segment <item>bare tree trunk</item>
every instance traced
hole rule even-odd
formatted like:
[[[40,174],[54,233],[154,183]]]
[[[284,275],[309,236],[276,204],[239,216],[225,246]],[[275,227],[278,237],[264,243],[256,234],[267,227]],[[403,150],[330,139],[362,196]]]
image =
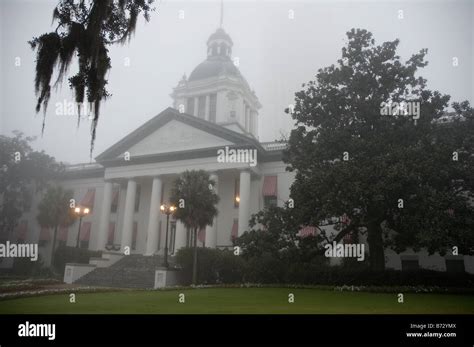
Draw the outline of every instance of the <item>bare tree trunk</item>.
[[[369,245],[369,254],[370,266],[372,270],[377,271],[381,271],[385,270],[385,264],[384,249],[382,235],[382,229],[380,223],[376,221],[369,222],[367,227],[368,231],[368,236],[367,240]]]
[[[196,285],[197,279],[197,228],[195,228],[194,231],[194,238],[193,242],[194,250],[193,269],[192,284],[195,285]]]

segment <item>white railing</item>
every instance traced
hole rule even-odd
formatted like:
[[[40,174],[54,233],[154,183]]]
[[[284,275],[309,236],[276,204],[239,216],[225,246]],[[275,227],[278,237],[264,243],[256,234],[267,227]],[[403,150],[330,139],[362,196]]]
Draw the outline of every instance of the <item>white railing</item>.
[[[263,148],[269,151],[280,150],[282,150],[286,148],[287,147],[287,143],[283,142],[263,142],[261,144]]]

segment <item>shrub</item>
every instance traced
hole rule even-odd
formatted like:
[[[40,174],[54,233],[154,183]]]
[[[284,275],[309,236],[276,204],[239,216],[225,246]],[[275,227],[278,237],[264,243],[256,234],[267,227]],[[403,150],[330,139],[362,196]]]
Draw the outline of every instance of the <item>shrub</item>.
[[[285,262],[281,260],[274,257],[268,253],[264,253],[261,257],[253,257],[248,259],[245,269],[245,273],[244,278],[245,282],[260,283],[281,283],[285,276],[286,271],[286,267]]]
[[[34,276],[40,273],[43,266],[43,262],[41,259],[41,255],[38,254],[38,259],[35,261],[31,261],[30,258],[26,258],[22,257],[14,259],[13,266],[10,274],[16,276]]]
[[[197,273],[197,283],[202,284],[229,283],[237,283],[241,281],[244,267],[244,260],[227,250],[223,250],[207,248],[198,248]],[[176,259],[177,264],[182,268],[182,277],[186,285],[191,283],[193,263],[193,248],[182,248],[177,252]]]
[[[232,283],[240,283],[242,282],[246,264],[243,258],[239,256],[234,255],[233,251],[225,250],[220,251],[217,264],[218,280],[221,283],[229,284]]]
[[[62,273],[64,272],[66,262],[67,263],[73,263],[88,264],[91,257],[101,257],[101,251],[91,251],[87,249],[65,246],[60,246],[55,250],[54,264],[54,268],[57,272]]]

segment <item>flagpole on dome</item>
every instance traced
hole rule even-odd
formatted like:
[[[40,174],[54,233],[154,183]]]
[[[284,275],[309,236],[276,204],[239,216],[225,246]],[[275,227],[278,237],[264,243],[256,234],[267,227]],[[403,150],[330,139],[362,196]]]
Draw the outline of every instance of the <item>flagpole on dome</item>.
[[[223,0],[221,0],[221,9],[220,24],[220,28],[222,28],[223,22]]]

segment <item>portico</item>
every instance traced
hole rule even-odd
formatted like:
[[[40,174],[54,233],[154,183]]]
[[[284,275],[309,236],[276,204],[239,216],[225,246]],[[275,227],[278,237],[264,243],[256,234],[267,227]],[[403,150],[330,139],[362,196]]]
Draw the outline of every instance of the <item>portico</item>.
[[[117,234],[113,243],[120,244],[121,253],[128,249],[133,253],[148,255],[162,254],[164,249],[164,233],[166,229],[166,218],[160,211],[160,204],[168,202],[174,179],[178,177],[179,173],[163,173],[159,174],[128,177],[108,177],[104,184],[104,193],[102,197],[97,249],[105,249],[109,235],[109,225],[111,221],[111,208],[113,196],[114,186],[119,186],[119,195],[124,195],[126,199],[121,199],[122,205],[117,208],[120,212],[116,225]],[[240,236],[246,229],[250,215],[250,193],[252,175],[256,180],[260,174],[247,168],[231,167],[220,170],[208,170],[211,178],[215,183],[213,188],[220,197],[220,200],[217,207],[222,221],[219,224],[219,216],[214,219],[213,226],[206,226],[203,242],[198,242],[199,245],[213,248],[218,247],[228,247],[232,245],[230,235],[232,227],[232,221],[237,217]],[[168,248],[171,254],[180,248],[190,244],[189,237],[186,228],[182,223],[171,218],[174,228],[170,236]],[[219,190],[219,182],[232,182],[237,182],[232,185],[237,186],[239,190],[233,192],[228,189]],[[228,242],[223,242],[225,237],[218,238],[218,231],[229,235]],[[236,197],[240,197],[240,202],[236,205]],[[134,236],[134,226],[136,222],[137,230]],[[131,246],[135,243],[136,247]]]

